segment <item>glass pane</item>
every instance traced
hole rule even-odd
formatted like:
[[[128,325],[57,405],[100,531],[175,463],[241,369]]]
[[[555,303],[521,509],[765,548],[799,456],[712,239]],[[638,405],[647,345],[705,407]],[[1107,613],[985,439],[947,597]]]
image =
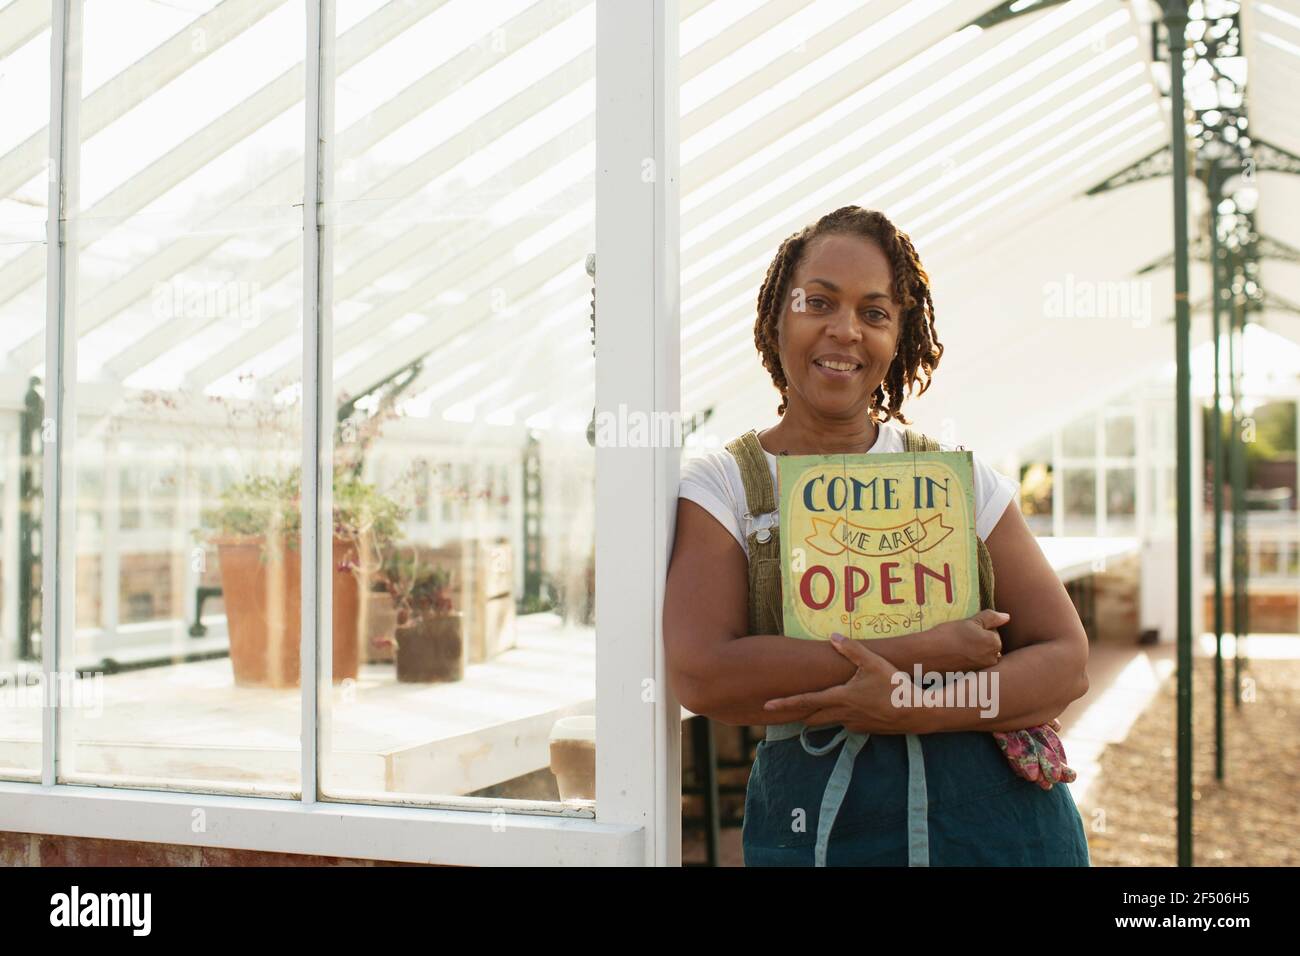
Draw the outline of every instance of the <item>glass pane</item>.
[[[1148,402],[1147,454],[1149,465],[1149,513],[1155,527],[1168,527],[1168,522],[1176,519],[1177,509],[1176,484],[1175,421],[1173,402],[1161,401]]]
[[[0,398],[0,779],[39,780],[41,756],[41,555],[40,524],[43,499],[41,492],[47,261],[46,236],[49,140],[47,127],[50,96],[50,4],[28,4],[20,24],[0,38],[0,331],[0,365],[5,392]]]
[[[1065,522],[1065,535],[1096,535],[1096,480],[1094,471],[1090,469],[1064,469],[1062,473],[1062,487]]]
[[[335,546],[332,662],[342,681],[326,699],[332,733],[321,755],[322,795],[332,799],[431,803],[476,800],[511,809],[550,808],[568,796],[590,809],[595,761],[590,727],[564,718],[594,715],[594,452],[586,437],[594,400],[594,365],[590,335],[591,281],[584,264],[594,245],[594,4],[481,3],[399,4],[340,0],[337,11],[333,170],[323,232],[332,262]],[[382,20],[396,24],[388,33],[366,25]]]
[[[1135,421],[1130,413],[1120,416],[1108,415],[1105,420],[1105,456],[1110,457],[1132,458],[1135,454]]]
[[[1107,530],[1109,535],[1132,535],[1136,529],[1136,473],[1134,469],[1108,469],[1106,475],[1107,521]]]
[[[1134,515],[1136,510],[1135,473],[1133,469],[1107,469],[1106,476],[1107,513],[1109,517],[1121,515]]]
[[[304,5],[288,2],[239,7],[210,0],[181,4],[116,0],[85,4],[84,82],[70,94],[80,105],[79,177],[70,207],[69,329],[76,360],[76,436],[66,473],[76,481],[76,641],[63,647],[61,666],[102,672],[97,708],[67,707],[60,736],[62,781],[291,796],[300,789],[299,624],[298,503],[291,490],[301,465],[301,349]]]
[[[1062,432],[1062,453],[1065,458],[1090,458],[1096,455],[1096,424],[1094,416],[1088,416],[1071,422]]]

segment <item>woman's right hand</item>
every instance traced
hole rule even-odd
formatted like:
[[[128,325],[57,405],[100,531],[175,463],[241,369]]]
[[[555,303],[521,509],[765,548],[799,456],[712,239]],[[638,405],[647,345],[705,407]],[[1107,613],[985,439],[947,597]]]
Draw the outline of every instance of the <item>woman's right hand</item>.
[[[931,629],[938,644],[938,655],[930,667],[936,670],[956,672],[977,671],[996,665],[1001,658],[1002,644],[1001,637],[995,629],[1007,623],[1010,618],[1008,613],[985,609],[968,618],[940,624]]]

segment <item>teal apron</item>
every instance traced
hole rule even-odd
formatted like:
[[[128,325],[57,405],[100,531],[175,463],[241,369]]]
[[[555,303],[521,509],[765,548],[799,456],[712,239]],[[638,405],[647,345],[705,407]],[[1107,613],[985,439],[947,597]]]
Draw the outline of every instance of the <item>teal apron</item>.
[[[1058,783],[1047,791],[1015,774],[990,732],[889,735],[856,734],[840,726],[812,729],[798,722],[768,726],[757,752],[747,788],[742,838],[745,866],[781,865],[998,866],[1089,866],[1090,859],[1079,813],[1066,784]],[[759,526],[749,533],[749,633],[780,633],[779,526],[775,519],[776,501],[766,457],[754,429],[726,445],[739,464],[747,498],[746,520]],[[993,562],[982,541],[978,542],[981,607],[993,608]],[[904,444],[908,451],[938,450],[937,442],[907,429]]]
[[[868,735],[847,733],[841,726],[800,733],[797,724],[770,726],[768,738],[759,743],[746,794],[742,841],[745,866],[1090,866],[1089,853],[1080,815],[1066,784],[1056,783],[1049,792],[1015,774],[989,732],[964,732],[917,735]]]

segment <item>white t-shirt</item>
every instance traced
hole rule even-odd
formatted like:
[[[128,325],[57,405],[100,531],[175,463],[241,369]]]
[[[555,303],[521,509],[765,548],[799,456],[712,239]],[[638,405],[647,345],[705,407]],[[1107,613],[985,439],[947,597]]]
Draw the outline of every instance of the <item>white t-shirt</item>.
[[[760,528],[776,526],[778,517],[776,512],[746,520],[746,497],[738,463],[724,447],[686,460],[682,464],[678,497],[691,500],[705,509],[738,541],[748,560],[747,539],[749,533]],[[1010,503],[1018,499],[1019,487],[1012,479],[996,471],[976,455],[972,454],[976,513],[975,527],[977,536],[985,541]],[[877,440],[867,453],[895,453],[905,451],[903,431],[906,426],[891,420],[880,423]],[[777,480],[777,456],[765,450],[775,490]],[[957,444],[940,441],[940,448],[945,451],[961,450]]]

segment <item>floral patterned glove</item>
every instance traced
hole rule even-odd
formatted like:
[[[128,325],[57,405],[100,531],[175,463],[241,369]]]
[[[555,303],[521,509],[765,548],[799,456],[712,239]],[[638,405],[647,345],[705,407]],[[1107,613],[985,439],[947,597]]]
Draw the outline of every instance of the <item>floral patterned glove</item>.
[[[1076,779],[1076,772],[1067,766],[1064,748],[1055,731],[1060,729],[1059,721],[1054,720],[1049,723],[1017,731],[992,733],[1004,755],[1015,773],[1022,778],[1037,783],[1043,790],[1050,790],[1054,784],[1059,782],[1070,783]]]

